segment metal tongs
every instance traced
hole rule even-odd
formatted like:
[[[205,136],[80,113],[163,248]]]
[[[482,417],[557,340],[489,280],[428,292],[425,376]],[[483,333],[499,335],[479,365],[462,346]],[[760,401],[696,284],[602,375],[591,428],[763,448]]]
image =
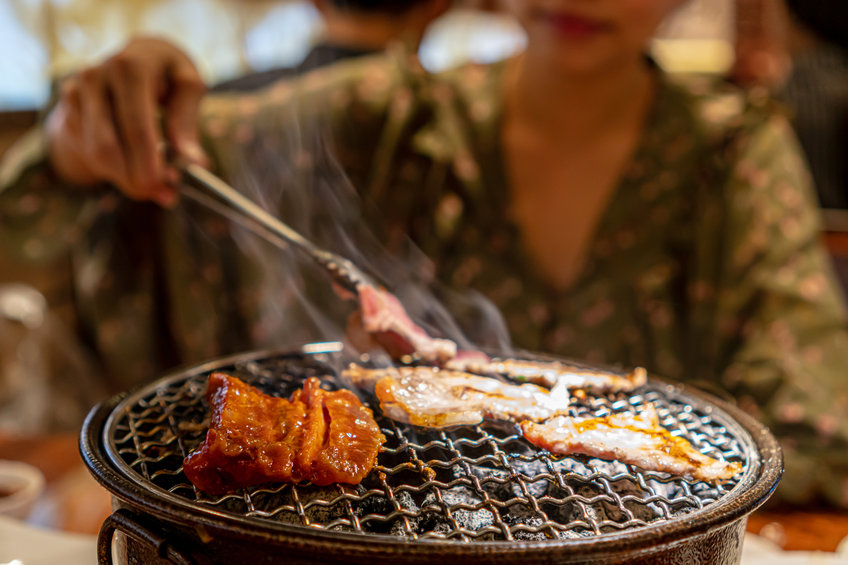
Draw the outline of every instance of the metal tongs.
[[[238,223],[281,249],[287,249],[289,244],[293,245],[309,256],[327,271],[335,282],[348,291],[358,295],[358,286],[363,285],[374,286],[374,280],[348,259],[318,247],[299,233],[246,197],[217,176],[201,166],[191,163],[180,163],[176,165],[180,171],[184,185],[181,190],[182,194],[201,204],[206,206]]]

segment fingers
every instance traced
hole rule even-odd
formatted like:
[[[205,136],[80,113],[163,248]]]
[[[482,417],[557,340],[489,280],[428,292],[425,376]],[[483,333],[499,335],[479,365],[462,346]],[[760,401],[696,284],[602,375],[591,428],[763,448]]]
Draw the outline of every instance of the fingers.
[[[193,162],[204,166],[208,166],[208,159],[204,153],[199,142],[198,123],[197,124],[200,102],[206,91],[205,85],[194,66],[188,63],[181,61],[174,66],[170,75],[169,94],[165,109],[164,125],[167,138],[178,153]]]
[[[57,103],[45,120],[45,127],[48,142],[47,153],[54,170],[59,177],[74,185],[87,185],[98,181],[98,177],[85,165],[84,150],[80,141],[83,135],[81,115],[81,105],[78,80],[72,78],[63,81],[60,87],[60,93]]]
[[[82,150],[89,170],[99,179],[106,180],[122,187],[128,187],[130,182],[127,172],[126,158],[114,123],[110,97],[102,73],[93,68],[82,72],[74,79],[76,88],[69,87],[77,100],[79,116],[82,128],[80,133]]]
[[[168,167],[163,151],[165,139],[181,154],[195,162],[207,164],[198,141],[197,119],[199,103],[205,88],[190,59],[173,45],[160,40],[142,39],[131,42],[124,50],[103,63],[74,75],[64,82],[58,103],[48,118],[47,129],[50,159],[57,173],[70,182],[81,184],[109,181],[132,199],[155,201],[167,207],[176,201],[176,193],[172,186],[176,172]]]
[[[134,60],[126,58],[115,58],[107,64],[105,77],[112,100],[114,116],[122,147],[127,158],[126,168],[128,181],[123,187],[126,194],[134,199],[150,199],[167,207],[175,201],[175,191],[165,183],[166,173],[162,148],[163,141],[158,122],[158,83],[162,81],[157,68],[137,64]]]

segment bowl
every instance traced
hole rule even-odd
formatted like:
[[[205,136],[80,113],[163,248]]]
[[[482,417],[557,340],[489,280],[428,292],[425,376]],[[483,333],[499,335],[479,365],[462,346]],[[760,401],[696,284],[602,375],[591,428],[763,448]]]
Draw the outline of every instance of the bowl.
[[[45,480],[41,471],[32,465],[16,461],[0,460],[0,515],[23,520],[29,515],[35,502],[44,490]]]

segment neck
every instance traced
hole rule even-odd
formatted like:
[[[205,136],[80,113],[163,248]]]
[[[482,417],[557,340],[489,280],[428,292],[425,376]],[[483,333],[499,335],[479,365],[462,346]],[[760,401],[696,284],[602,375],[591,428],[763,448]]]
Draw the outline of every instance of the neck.
[[[347,12],[337,15],[324,14],[324,35],[325,41],[332,44],[351,48],[381,50],[390,43],[398,40],[403,41],[411,46],[415,46],[421,41],[421,34],[413,31],[412,26],[398,25],[398,21],[392,21],[388,18],[377,15]]]
[[[532,126],[543,135],[560,136],[564,135],[575,136],[596,135],[634,119],[639,121],[647,111],[653,92],[653,80],[649,67],[640,59],[614,69],[601,72],[561,73],[552,73],[548,65],[541,65],[525,55],[517,59],[507,77],[507,110],[514,118]]]

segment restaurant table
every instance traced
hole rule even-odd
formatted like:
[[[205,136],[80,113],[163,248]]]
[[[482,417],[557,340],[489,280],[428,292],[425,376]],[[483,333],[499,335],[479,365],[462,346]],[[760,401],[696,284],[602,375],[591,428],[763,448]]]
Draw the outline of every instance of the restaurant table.
[[[78,434],[66,434],[32,437],[13,437],[0,435],[0,459],[23,461],[39,468],[45,474],[46,488],[28,520],[34,525],[79,533],[97,534],[101,524],[111,512],[111,499],[107,491],[98,485],[85,468],[78,451]],[[818,551],[834,552],[839,543],[848,536],[848,510],[779,508],[768,506],[749,516],[747,531],[763,536],[785,550]]]

